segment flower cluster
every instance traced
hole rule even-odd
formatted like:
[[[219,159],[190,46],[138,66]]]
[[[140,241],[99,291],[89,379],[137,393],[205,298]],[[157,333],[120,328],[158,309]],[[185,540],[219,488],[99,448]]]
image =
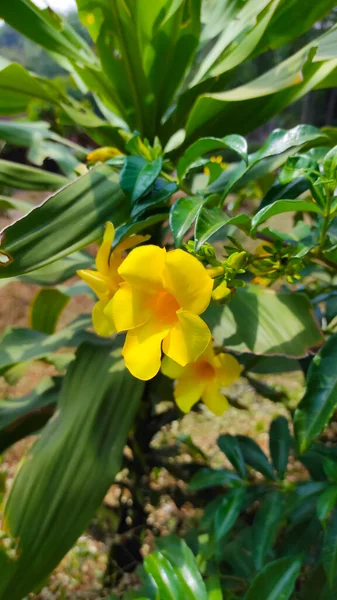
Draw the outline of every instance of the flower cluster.
[[[127,369],[136,377],[142,380],[149,380],[157,374],[161,366],[163,352],[165,356],[162,367],[164,373],[177,380],[175,398],[180,408],[186,412],[201,398],[215,414],[220,414],[227,408],[227,402],[219,390],[225,385],[229,385],[240,375],[240,365],[232,356],[221,354],[215,355],[212,348],[210,330],[200,316],[207,308],[212,297],[213,282],[206,269],[197,259],[181,249],[169,251],[154,245],[135,246],[146,239],[142,236],[132,236],[119,244],[111,251],[115,233],[112,223],[107,223],[103,241],[96,258],[96,270],[81,270],[77,273],[94,291],[99,300],[94,306],[92,315],[94,328],[99,335],[105,336],[126,331],[126,337],[122,353]],[[129,248],[133,248],[125,258],[124,253]]]

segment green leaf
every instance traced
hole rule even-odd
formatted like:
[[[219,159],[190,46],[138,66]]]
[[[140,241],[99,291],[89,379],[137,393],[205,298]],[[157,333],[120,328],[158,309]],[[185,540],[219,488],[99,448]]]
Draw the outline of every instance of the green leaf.
[[[15,197],[0,196],[0,211],[15,210],[23,213],[24,214],[28,212],[34,208],[34,205],[30,203]]]
[[[323,162],[323,168],[325,177],[329,180],[331,180],[331,185],[334,190],[334,184],[336,179],[337,161],[337,148],[336,146],[330,150],[326,155]]]
[[[329,486],[319,497],[317,503],[317,515],[320,521],[324,523],[332,511],[336,507],[337,501],[337,485],[333,486]]]
[[[32,302],[30,310],[30,326],[35,330],[49,335],[55,332],[58,320],[62,312],[71,298],[58,290],[45,288],[38,291]]]
[[[149,190],[161,172],[162,166],[162,156],[150,163],[140,156],[127,156],[121,173],[120,184],[124,192],[130,197],[132,204],[135,204],[139,198],[149,191]]]
[[[253,555],[255,566],[257,571],[261,571],[275,540],[278,532],[282,524],[282,516],[283,510],[282,501],[282,497],[280,493],[276,491],[267,495],[263,501],[254,519],[253,528],[253,539],[254,555]]]
[[[88,46],[81,37],[76,34],[69,24],[65,25],[60,17],[50,9],[46,10],[40,9],[28,0],[14,0],[10,3],[2,4],[0,8],[0,18],[3,18],[9,25],[47,50],[65,57],[72,60],[76,63],[81,63],[85,65],[95,63],[95,57]]]
[[[25,112],[30,102],[34,99],[40,99],[46,102],[54,102],[53,96],[40,84],[38,80],[28,73],[21,65],[13,63],[5,66],[3,69],[0,63],[0,114],[5,116],[21,114]],[[2,5],[0,8],[0,17],[1,15]]]
[[[20,220],[9,226],[3,231],[4,241],[0,247],[0,278],[12,277],[24,274],[49,264],[99,239],[103,232],[106,221],[111,220],[116,227],[126,221],[129,213],[128,203],[118,183],[118,176],[111,167],[102,164],[67,186],[51,197]]]
[[[276,215],[281,214],[288,212],[312,212],[317,213],[322,215],[323,213],[322,209],[316,204],[314,202],[296,199],[284,199],[276,201],[272,204],[263,208],[253,217],[252,222],[252,231],[254,232],[259,225],[268,219]]]
[[[267,479],[274,480],[276,479],[273,469],[266,456],[256,442],[252,439],[246,436],[240,435],[236,436],[242,454],[246,464],[247,464],[256,470],[264,475]]]
[[[13,365],[22,362],[42,359],[63,347],[73,347],[85,340],[89,340],[96,339],[94,334],[85,331],[85,329],[91,326],[91,316],[83,315],[65,327],[52,335],[48,335],[44,333],[30,329],[20,328],[8,328],[4,333],[1,339],[0,352],[0,373],[5,371]]]
[[[201,138],[186,150],[183,156],[179,161],[177,167],[177,173],[180,181],[183,179],[188,171],[199,158],[204,154],[217,150],[230,149],[237,153],[246,163],[248,161],[247,150],[248,149],[246,140],[242,136],[234,135],[230,135],[223,138]]]
[[[0,400],[0,454],[4,452],[7,448],[21,439],[36,432],[43,427],[53,414],[55,409],[60,388],[59,381],[51,378],[46,378],[38,385],[36,389],[26,396],[21,398],[12,398],[9,400]]]
[[[323,565],[330,587],[332,588],[336,585],[337,581],[337,509],[335,509],[327,525],[325,533],[323,542],[322,555],[322,561]]]
[[[152,576],[158,588],[160,596],[163,600],[176,600],[183,593],[174,569],[169,561],[162,553],[157,551],[151,553],[145,557],[144,564],[145,569],[150,576]]]
[[[281,480],[282,478],[283,480],[287,470],[289,454],[291,445],[291,438],[289,430],[289,425],[287,420],[284,416],[280,416],[272,421],[270,428],[269,441],[270,453],[273,465]]]
[[[214,517],[215,538],[218,542],[224,538],[226,534],[230,531],[235,524],[240,514],[245,500],[246,490],[241,487],[230,491],[224,496],[220,505],[216,510]]]
[[[311,303],[305,295],[298,293],[278,292],[251,285],[238,290],[228,306],[222,307],[212,303],[208,310],[204,313],[203,318],[212,330],[215,342],[219,346],[228,347],[237,352],[250,352],[256,354],[285,356],[297,358],[305,356],[310,348],[322,343],[323,339],[322,334],[313,316]]]
[[[337,357],[337,335],[333,335],[325,344],[312,361],[307,376],[307,384],[306,391],[294,415],[294,423],[295,433],[299,448],[301,453],[305,451],[310,445],[313,440],[320,434],[332,415],[337,405],[337,373],[335,368]]]
[[[94,257],[84,251],[79,252],[75,252],[41,268],[36,271],[32,271],[28,274],[20,277],[20,280],[25,282],[37,284],[43,286],[53,286],[63,282],[64,281],[75,275],[77,270],[93,267]]]
[[[151,188],[143,197],[139,199],[133,207],[131,213],[131,219],[139,219],[140,215],[144,216],[154,209],[157,210],[164,207],[168,209],[169,207],[169,200],[173,194],[177,191],[178,187],[175,182],[167,182],[164,178],[158,177]]]
[[[287,557],[275,561],[265,566],[255,578],[248,591],[245,600],[289,600],[293,591],[295,584],[300,572],[301,562],[299,558],[291,557]]]
[[[6,187],[17,189],[38,191],[39,190],[49,190],[54,191],[70,182],[65,177],[37,168],[24,165],[20,165],[6,160],[0,159],[0,185]]]
[[[332,459],[325,457],[323,459],[323,465],[324,471],[326,475],[332,482],[337,483],[337,461]]]
[[[335,68],[334,59],[324,61],[325,57],[319,57],[319,47],[328,44],[328,38],[334,39],[334,28],[327,33],[315,39],[293,55],[275,66],[255,79],[233,89],[213,93],[209,93],[206,87],[206,93],[200,93],[189,112],[186,127],[186,145],[192,140],[205,135],[226,135],[234,132],[244,135],[268,120],[284,108],[299,98],[326,78]]]
[[[111,343],[102,342],[94,344],[84,344],[78,351],[76,361],[70,366],[62,387],[58,414],[47,426],[34,446],[29,452],[29,459],[24,462],[15,479],[5,506],[3,525],[10,536],[19,540],[19,555],[16,561],[9,560],[4,553],[0,554],[0,566],[2,574],[0,585],[0,597],[20,600],[44,580],[60,561],[89,523],[104,497],[120,468],[124,446],[144,389],[144,383],[133,378],[126,369],[120,355],[120,347],[112,349]]]
[[[250,217],[242,213],[232,217],[230,217],[224,213],[220,208],[207,208],[206,206],[202,206],[198,213],[195,228],[195,249],[197,250],[216,233],[225,227],[235,226],[247,232],[251,225]]]
[[[180,197],[172,206],[170,212],[170,227],[174,238],[175,246],[180,247],[185,235],[191,227],[205,199],[196,196],[194,197]]]
[[[227,486],[231,487],[238,484],[242,483],[242,479],[238,475],[231,471],[227,469],[219,469],[201,468],[195,474],[190,481],[189,486],[192,491],[198,491],[202,489],[205,489],[216,486]]]
[[[182,598],[185,600],[207,600],[207,594],[205,586],[194,556],[192,552],[185,542],[174,536],[163,536],[157,540],[157,545],[160,551],[171,563],[175,571],[178,582],[183,592]]]
[[[309,189],[310,189],[310,183],[308,179],[302,178],[297,178],[288,183],[284,184],[277,180],[275,181],[262,200],[260,205],[259,210],[266,207],[283,198],[287,198],[291,199],[296,198]]]
[[[240,446],[236,437],[229,434],[223,434],[217,439],[217,443],[220,449],[226,456],[242,478],[246,478],[246,469],[244,459],[241,451]]]

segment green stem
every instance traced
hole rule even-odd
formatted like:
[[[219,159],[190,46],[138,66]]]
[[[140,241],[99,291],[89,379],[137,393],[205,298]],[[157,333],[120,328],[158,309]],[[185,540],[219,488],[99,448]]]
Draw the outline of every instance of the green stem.
[[[330,216],[331,207],[331,203],[332,197],[331,193],[329,193],[326,204],[324,208],[323,223],[322,228],[320,233],[319,246],[322,249],[324,245],[329,227],[331,215]]]

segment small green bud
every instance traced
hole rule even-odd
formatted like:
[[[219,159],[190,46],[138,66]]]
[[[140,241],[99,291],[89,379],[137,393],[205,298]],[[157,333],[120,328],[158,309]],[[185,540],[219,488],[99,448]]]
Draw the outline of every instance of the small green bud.
[[[235,252],[229,256],[225,264],[229,267],[233,268],[237,270],[241,269],[245,266],[246,262],[247,255],[245,251],[241,251],[243,252]]]

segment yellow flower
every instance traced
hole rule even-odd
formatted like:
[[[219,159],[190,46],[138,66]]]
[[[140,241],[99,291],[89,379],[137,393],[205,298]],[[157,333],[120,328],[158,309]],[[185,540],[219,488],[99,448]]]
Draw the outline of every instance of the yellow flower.
[[[100,162],[104,162],[110,159],[114,158],[118,156],[124,156],[121,151],[114,147],[102,147],[94,150],[87,155],[87,162],[93,163]]]
[[[179,364],[183,366],[199,357],[209,343],[211,336],[209,329],[199,315],[204,312],[210,302],[213,283],[202,264],[194,257],[179,249],[168,252],[163,248],[151,245],[147,245],[132,250],[118,270],[118,274],[124,281],[105,309],[104,314],[113,322],[117,332],[128,331],[122,353],[126,366],[135,377],[144,380],[149,380],[157,374],[160,368],[162,351]]]
[[[211,342],[197,361],[191,363],[184,367],[181,366],[172,360],[165,357],[162,364],[162,372],[167,376],[177,381],[174,391],[174,397],[179,408],[186,413],[201,399],[206,405],[215,415],[220,416],[228,407],[228,401],[224,395],[219,391],[225,386],[229,386],[240,377],[241,367],[238,361],[231,355],[222,353],[215,355]]]
[[[112,222],[107,222],[102,244],[97,254],[95,262],[96,270],[80,270],[76,272],[89,286],[95,293],[99,299],[93,308],[92,315],[93,325],[96,332],[102,336],[108,336],[116,332],[114,327],[110,320],[108,320],[104,313],[104,309],[113,296],[117,291],[122,280],[121,276],[118,274],[118,270],[124,259],[123,255],[124,251],[148,239],[149,236],[134,235],[118,244],[112,252],[111,248],[115,235],[115,230]]]

